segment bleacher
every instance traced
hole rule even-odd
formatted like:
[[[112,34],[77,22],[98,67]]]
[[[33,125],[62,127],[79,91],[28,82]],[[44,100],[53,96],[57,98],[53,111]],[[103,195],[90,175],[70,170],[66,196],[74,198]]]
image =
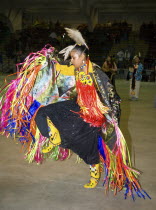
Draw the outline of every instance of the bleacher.
[[[125,21],[124,23],[104,24],[99,24],[95,27],[93,32],[89,32],[87,24],[79,25],[78,28],[82,33],[89,47],[90,51],[90,59],[94,62],[101,66],[103,63],[105,58],[109,55],[113,56],[117,63],[117,53],[122,49],[124,52],[131,49],[131,58],[137,54],[141,54],[143,65],[145,62],[145,67],[144,74],[143,78],[147,81],[155,81],[155,76],[154,67],[152,66],[149,68],[146,64],[145,58],[146,58],[151,54],[156,55],[156,49],[154,45],[150,35],[150,40],[147,39],[147,30],[145,37],[141,36],[141,38],[138,33],[132,31],[132,25],[128,25]],[[67,36],[64,36],[64,26],[58,22],[52,27],[46,23],[46,25],[41,23],[34,24],[30,27],[24,28],[20,31],[16,31],[14,34],[7,32],[7,37],[6,35],[2,37],[1,33],[0,52],[1,55],[0,72],[7,73],[16,71],[15,68],[15,64],[22,61],[30,52],[35,52],[43,48],[46,44],[50,44],[56,47],[58,51],[72,43]],[[121,79],[126,79],[128,71],[128,67],[129,61],[124,59],[124,69],[118,69],[118,73],[117,77]],[[51,39],[50,35],[53,30],[56,34],[57,38],[55,40]]]

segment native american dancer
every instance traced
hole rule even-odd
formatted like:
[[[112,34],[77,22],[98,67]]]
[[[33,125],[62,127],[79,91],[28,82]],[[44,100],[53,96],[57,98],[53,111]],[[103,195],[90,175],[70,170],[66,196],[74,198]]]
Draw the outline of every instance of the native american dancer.
[[[60,65],[55,56],[54,48],[50,47],[45,47],[39,52],[29,55],[17,73],[17,78],[1,90],[1,133],[7,135],[17,137],[22,144],[27,149],[26,158],[29,162],[35,161],[38,163],[42,162],[45,158],[62,159],[69,157],[71,151],[77,154],[84,162],[90,166],[90,181],[83,186],[86,188],[95,188],[98,183],[102,168],[105,172],[104,179],[104,187],[106,191],[113,190],[115,194],[121,190],[125,190],[125,198],[130,195],[134,200],[134,192],[140,197],[148,196],[146,192],[141,188],[137,178],[140,173],[131,167],[131,161],[126,142],[118,124],[120,116],[120,99],[106,74],[101,71],[100,67],[92,63],[89,58],[89,50],[80,32],[74,29],[65,28],[69,35],[77,44],[69,46],[61,51],[66,60],[70,55],[72,66]]]

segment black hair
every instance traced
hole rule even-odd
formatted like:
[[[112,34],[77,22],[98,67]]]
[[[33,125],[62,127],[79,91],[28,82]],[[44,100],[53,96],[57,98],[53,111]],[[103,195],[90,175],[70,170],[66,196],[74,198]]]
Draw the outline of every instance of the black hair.
[[[82,45],[76,44],[76,46],[71,50],[73,51],[77,51],[81,54],[84,53],[86,57],[86,59],[89,55],[89,50],[86,45]]]
[[[106,59],[105,57],[105,61],[109,67],[109,65],[111,65],[110,68],[114,67],[114,64],[115,62],[112,57],[113,56],[107,55]],[[110,57],[110,62],[107,61],[107,58]]]

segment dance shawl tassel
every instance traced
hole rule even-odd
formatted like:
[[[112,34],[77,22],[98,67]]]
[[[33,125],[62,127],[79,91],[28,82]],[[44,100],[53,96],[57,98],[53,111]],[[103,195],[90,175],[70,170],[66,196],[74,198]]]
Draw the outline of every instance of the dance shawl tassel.
[[[106,194],[110,190],[114,191],[115,196],[121,190],[125,189],[125,199],[130,196],[135,200],[134,192],[141,198],[145,198],[146,196],[151,199],[149,195],[142,189],[139,183],[137,178],[140,173],[137,171],[131,168],[131,162],[130,157],[126,143],[124,137],[117,124],[107,113],[109,109],[102,104],[98,96],[92,80],[90,76],[85,74],[83,71],[77,74],[77,78],[76,86],[78,94],[77,102],[82,110],[78,113],[88,124],[89,122],[91,126],[100,127],[105,130],[106,126],[105,125],[106,118],[109,123],[112,124],[115,129],[117,139],[114,146],[112,150],[107,146],[101,136],[99,136],[98,141],[98,148],[100,155],[100,160],[103,164],[105,172],[104,182],[103,184],[105,188]]]
[[[24,62],[17,64],[17,77],[13,80],[7,85],[0,90],[0,133],[7,136],[12,136],[18,139],[22,144],[23,149],[27,151],[25,158],[30,162],[37,161],[35,162],[40,163],[46,158],[50,158],[64,160],[70,156],[70,152],[68,149],[64,149],[57,147],[48,154],[48,157],[42,153],[42,148],[48,140],[40,134],[36,127],[36,123],[34,119],[38,109],[47,101],[45,100],[37,101],[34,97],[33,93],[35,84],[37,79],[41,80],[43,75],[47,75],[47,73],[52,71],[51,78],[49,78],[49,84],[55,87],[56,78],[55,75],[55,69],[51,69],[47,60],[51,55],[52,57],[54,49],[51,45],[46,45],[42,50],[35,53],[30,53],[26,58]],[[50,98],[50,101],[48,101],[50,103],[55,100],[52,93],[53,89],[52,88],[49,97],[49,87],[41,87],[38,93],[37,98],[41,96],[45,98]],[[58,61],[51,57],[50,61],[52,65]],[[38,73],[42,72],[42,74]]]
[[[115,127],[118,137],[117,135],[117,140],[115,144],[114,149],[111,151],[107,145],[105,143],[101,136],[99,136],[98,141],[98,148],[100,155],[100,161],[103,163],[105,175],[104,176],[104,180],[103,184],[105,188],[105,190],[106,194],[109,190],[113,191],[115,195],[122,190],[126,190],[125,191],[124,195],[125,199],[129,196],[131,196],[134,201],[135,197],[134,193],[136,193],[138,197],[146,199],[145,198],[146,196],[151,199],[149,195],[142,189],[137,179],[137,178],[140,173],[137,171],[131,168],[131,163],[130,159],[129,154],[127,155],[128,151],[126,143],[124,138],[118,126],[116,124]]]

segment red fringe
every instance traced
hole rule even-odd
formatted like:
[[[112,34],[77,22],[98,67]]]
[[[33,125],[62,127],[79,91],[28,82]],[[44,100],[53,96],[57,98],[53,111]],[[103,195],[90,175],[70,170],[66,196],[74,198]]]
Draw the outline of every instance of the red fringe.
[[[99,108],[97,102],[97,97],[98,97],[94,84],[90,85],[82,83],[79,79],[76,83],[76,86],[78,94],[77,102],[81,108],[81,111],[77,113],[84,119],[85,122],[90,123],[91,126],[96,127],[100,127],[104,124],[106,120],[105,117]]]

